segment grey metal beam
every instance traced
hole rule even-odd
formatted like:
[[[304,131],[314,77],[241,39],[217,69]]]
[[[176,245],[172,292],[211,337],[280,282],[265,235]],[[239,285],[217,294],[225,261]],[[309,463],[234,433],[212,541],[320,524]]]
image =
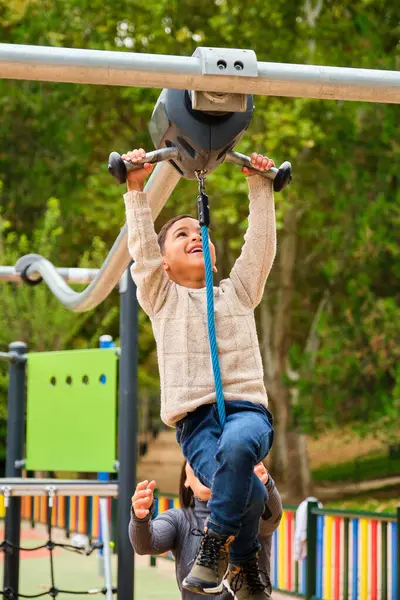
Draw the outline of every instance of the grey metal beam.
[[[117,285],[125,269],[131,260],[127,248],[127,228],[125,224],[93,281],[81,292],[77,292],[68,285],[51,262],[43,257],[36,258],[25,274],[30,278],[31,273],[39,274],[52,292],[63,305],[76,312],[84,312],[94,308],[106,298]],[[179,180],[181,175],[168,163],[159,163],[154,170],[145,187],[148,197],[148,201],[152,211],[153,220],[157,217]],[[123,202],[121,197],[121,214]],[[125,191],[121,185],[121,192]]]
[[[67,282],[71,284],[89,284],[95,278],[99,271],[99,269],[80,268],[56,268],[57,273]],[[0,266],[0,281],[14,282],[17,283],[21,282],[21,274],[12,266]],[[39,273],[33,271],[29,273],[29,279],[33,281],[38,281],[41,277]]]
[[[31,479],[7,477],[0,479],[0,494],[6,497],[21,496],[47,496],[51,495],[66,496],[85,496],[118,497],[118,482],[104,482],[96,480],[68,480],[46,479]]]
[[[6,44],[0,44],[0,78],[124,86],[185,89],[213,92],[246,93],[271,96],[280,96],[392,103],[400,103],[400,72],[365,69],[258,62],[258,76],[232,75],[229,69],[216,75],[204,70],[204,64],[198,56],[188,57],[135,53]],[[230,55],[232,50],[214,49],[217,57]]]

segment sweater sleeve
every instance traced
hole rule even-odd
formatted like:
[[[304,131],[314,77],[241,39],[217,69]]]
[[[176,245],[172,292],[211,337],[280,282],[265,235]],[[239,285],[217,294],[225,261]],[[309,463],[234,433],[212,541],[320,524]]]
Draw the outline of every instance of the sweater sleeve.
[[[128,233],[128,250],[134,262],[131,268],[132,277],[137,287],[137,294],[138,300],[144,311],[150,316],[156,314],[165,301],[169,287],[169,280],[164,270],[160,251],[154,227],[150,208],[147,201],[147,194],[143,192],[131,191],[124,195]]]
[[[266,485],[267,491],[267,497],[265,505],[265,510],[260,520],[259,533],[260,538],[264,538],[272,535],[279,526],[282,516],[282,504],[279,492],[278,491],[272,478],[270,476]]]
[[[129,526],[129,537],[133,548],[136,553],[140,555],[152,555],[161,554],[175,549],[179,526],[179,520],[176,509],[164,512],[153,520],[149,516],[143,519],[137,519],[132,510]]]
[[[249,211],[248,226],[244,239],[245,241],[240,255],[233,267],[230,276],[232,282],[239,298],[244,304],[253,308],[259,304],[263,294],[266,281],[274,261],[276,250],[276,227],[274,201],[271,181],[257,174],[248,178],[250,207]]]

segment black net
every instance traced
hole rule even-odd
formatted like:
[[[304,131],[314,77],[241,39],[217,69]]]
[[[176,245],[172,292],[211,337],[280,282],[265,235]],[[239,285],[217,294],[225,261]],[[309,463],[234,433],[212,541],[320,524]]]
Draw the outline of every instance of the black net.
[[[61,543],[53,541],[52,536],[52,522],[51,518],[52,508],[49,504],[47,515],[47,522],[48,540],[43,544],[33,547],[22,547],[11,543],[5,539],[0,545],[0,551],[7,553],[12,553],[22,551],[34,552],[43,549],[49,550],[50,568],[50,585],[47,591],[34,594],[25,594],[17,592],[10,587],[5,587],[0,593],[6,600],[15,600],[18,598],[38,598],[48,595],[55,599],[61,593],[75,595],[89,595],[102,594],[106,595],[107,591],[107,587],[88,589],[90,590],[67,590],[58,588],[55,583],[54,558],[53,552],[55,548],[62,548],[62,549],[84,555],[89,555],[95,550],[99,550],[103,549],[103,543],[100,541],[96,541],[87,548],[78,547],[71,544]],[[117,593],[117,588],[112,588],[113,593]]]

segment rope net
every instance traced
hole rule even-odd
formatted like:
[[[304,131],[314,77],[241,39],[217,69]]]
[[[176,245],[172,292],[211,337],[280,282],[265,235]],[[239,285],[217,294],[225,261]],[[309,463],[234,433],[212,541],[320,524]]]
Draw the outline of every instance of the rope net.
[[[61,548],[68,551],[88,556],[95,550],[103,550],[103,544],[100,540],[90,544],[88,548],[81,547],[69,544],[53,541],[52,534],[52,521],[51,517],[52,511],[52,507],[50,504],[47,509],[47,526],[48,538],[46,542],[34,547],[22,547],[14,544],[5,539],[0,544],[0,551],[11,554],[18,551],[33,552],[44,549],[49,550],[50,568],[50,578],[51,582],[48,590],[40,593],[32,594],[24,594],[16,591],[11,587],[5,587],[0,593],[5,600],[17,600],[17,598],[36,598],[43,597],[48,595],[55,599],[61,593],[75,595],[90,595],[101,594],[106,595],[108,591],[107,587],[88,589],[90,590],[67,590],[58,588],[55,583],[54,558],[53,552],[55,548]],[[114,595],[117,591],[117,588],[113,586],[112,591]]]

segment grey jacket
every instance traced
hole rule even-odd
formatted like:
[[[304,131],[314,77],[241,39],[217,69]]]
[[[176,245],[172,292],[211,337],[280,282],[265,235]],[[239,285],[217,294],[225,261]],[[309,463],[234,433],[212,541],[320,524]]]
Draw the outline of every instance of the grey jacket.
[[[195,499],[194,507],[189,509],[172,509],[162,513],[154,519],[149,516],[143,519],[137,519],[132,510],[129,528],[129,535],[134,551],[141,555],[154,555],[161,554],[171,551],[175,559],[175,565],[177,582],[182,595],[182,600],[204,600],[204,596],[182,589],[181,583],[190,570],[199,548],[201,536],[196,534],[196,530],[203,531],[205,521],[209,514],[206,502]],[[261,546],[259,557],[260,570],[270,576],[270,564],[273,532],[278,528],[282,514],[282,506],[280,496],[271,477],[266,484],[267,496],[264,514],[260,520],[259,539]],[[227,591],[218,596],[212,596],[217,600],[233,599]]]

